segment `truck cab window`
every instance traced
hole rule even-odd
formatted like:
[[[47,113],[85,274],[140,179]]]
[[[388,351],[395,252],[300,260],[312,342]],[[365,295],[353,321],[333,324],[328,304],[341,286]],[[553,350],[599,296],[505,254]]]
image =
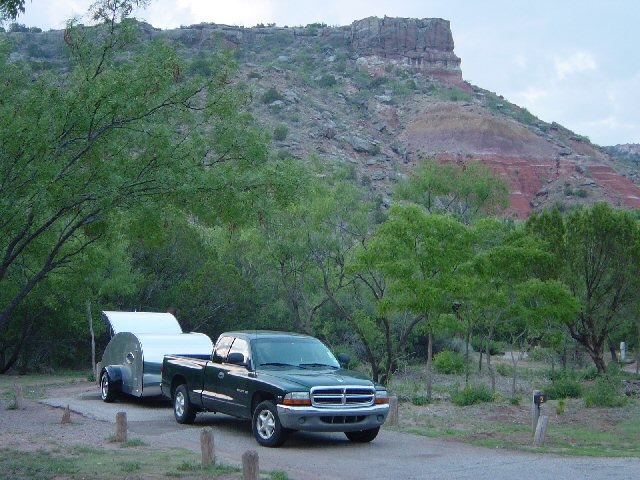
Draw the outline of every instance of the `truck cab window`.
[[[243,354],[246,363],[248,364],[250,360],[249,359],[249,347],[248,342],[243,339],[236,338],[231,347],[228,353],[239,353]]]
[[[217,342],[214,349],[212,358],[213,362],[218,363],[223,363],[227,356],[232,343],[233,343],[234,338],[229,336],[221,337]]]

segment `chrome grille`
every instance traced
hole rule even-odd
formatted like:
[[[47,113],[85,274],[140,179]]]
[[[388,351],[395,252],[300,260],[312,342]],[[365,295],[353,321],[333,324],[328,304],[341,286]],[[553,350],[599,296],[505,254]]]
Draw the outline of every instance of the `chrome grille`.
[[[335,387],[313,387],[310,392],[312,405],[316,407],[321,407],[332,408],[348,406],[368,406],[373,405],[375,396],[375,389],[372,387],[346,386],[339,386]]]

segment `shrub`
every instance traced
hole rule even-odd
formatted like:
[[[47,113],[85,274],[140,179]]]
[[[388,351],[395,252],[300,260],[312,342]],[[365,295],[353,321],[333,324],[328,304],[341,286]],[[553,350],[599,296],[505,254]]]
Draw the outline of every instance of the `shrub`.
[[[337,81],[334,75],[328,74],[326,74],[322,76],[318,82],[319,86],[324,88],[328,88],[336,85]]]
[[[623,392],[622,383],[620,375],[605,375],[597,378],[595,384],[584,396],[585,404],[588,407],[620,407],[626,404],[627,399]]]
[[[464,356],[461,354],[453,351],[445,350],[435,355],[433,365],[436,372],[443,374],[458,374],[464,372]]]
[[[416,394],[411,397],[411,403],[415,406],[422,406],[426,405],[430,403],[428,397],[425,395],[423,395]]]
[[[495,369],[497,373],[503,377],[512,377],[514,372],[514,368],[512,365],[504,364],[498,364]]]
[[[273,86],[266,91],[264,93],[262,96],[262,102],[265,104],[269,104],[279,100],[283,100],[283,97]]]
[[[579,382],[566,376],[560,376],[552,381],[551,385],[547,386],[544,390],[549,399],[578,398],[582,396],[582,388]]]
[[[486,353],[486,339],[479,337],[472,337],[470,342],[475,351],[479,352]],[[504,345],[500,342],[491,340],[489,344],[489,350],[491,355],[504,355],[505,351]]]
[[[281,141],[285,140],[289,132],[288,127],[283,124],[279,124],[274,130],[273,135],[273,139],[277,141]]]
[[[451,399],[454,404],[458,406],[467,406],[479,403],[493,402],[493,395],[490,389],[483,385],[472,386],[474,385],[469,385],[462,390],[455,390],[451,392]]]

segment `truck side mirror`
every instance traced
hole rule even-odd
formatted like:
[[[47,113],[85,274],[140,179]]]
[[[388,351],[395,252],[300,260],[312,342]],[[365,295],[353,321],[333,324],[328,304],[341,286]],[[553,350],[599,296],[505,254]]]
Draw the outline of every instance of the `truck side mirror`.
[[[340,364],[342,368],[347,368],[350,362],[350,356],[344,353],[340,353],[337,358],[337,359]]]
[[[227,357],[226,363],[237,365],[242,365],[246,366],[245,358],[243,354],[239,352],[231,352]]]

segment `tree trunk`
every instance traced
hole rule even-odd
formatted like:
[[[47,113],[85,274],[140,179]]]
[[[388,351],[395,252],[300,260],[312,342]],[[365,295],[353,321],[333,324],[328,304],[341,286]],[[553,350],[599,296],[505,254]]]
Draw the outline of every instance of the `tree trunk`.
[[[616,348],[615,344],[609,339],[608,342],[609,348],[611,355],[613,361],[617,363],[618,363],[618,359],[617,355]]]
[[[429,402],[432,400],[432,359],[433,353],[432,349],[433,339],[433,335],[431,329],[429,329],[428,337],[427,360],[427,398]]]
[[[91,341],[91,367],[95,380],[97,380],[99,372],[96,371],[95,343],[95,336],[93,327],[93,323],[91,309],[91,301],[87,299],[86,304],[86,313],[89,326],[90,335]]]
[[[488,340],[486,347],[487,368],[490,376],[491,382],[491,388],[492,392],[495,392],[496,387],[495,386],[496,383],[495,378],[495,373],[493,370],[491,363],[490,347],[490,343]]]

